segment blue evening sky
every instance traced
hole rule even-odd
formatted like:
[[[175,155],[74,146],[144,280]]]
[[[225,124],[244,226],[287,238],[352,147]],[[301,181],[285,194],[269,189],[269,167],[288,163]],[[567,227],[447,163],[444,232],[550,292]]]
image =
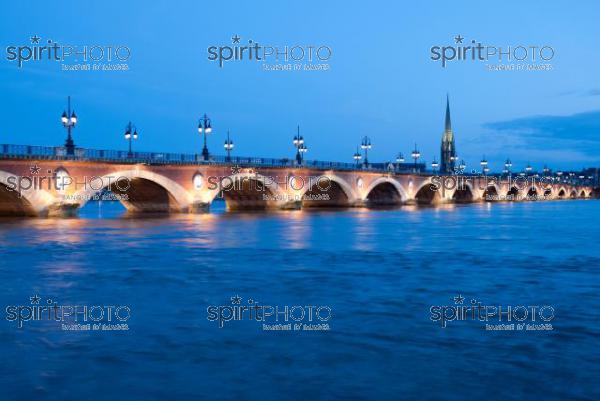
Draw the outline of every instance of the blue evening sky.
[[[77,146],[107,149],[124,149],[123,128],[132,119],[141,131],[135,150],[200,153],[201,139],[196,130],[198,117],[205,112],[213,119],[214,131],[208,142],[212,152],[221,154],[227,129],[231,130],[236,154],[272,157],[293,157],[292,140],[298,122],[309,148],[308,159],[349,161],[363,135],[370,135],[373,144],[370,161],[391,160],[401,150],[407,157],[416,141],[426,161],[438,156],[443,127],[446,91],[450,93],[452,119],[459,154],[472,167],[485,154],[494,170],[509,156],[519,169],[529,161],[536,167],[578,168],[600,164],[600,87],[599,72],[600,4],[596,1],[501,1],[353,2],[351,1],[203,2],[199,1],[3,2],[0,16],[2,119],[0,143],[62,145],[66,133],[58,121],[70,94],[80,121],[74,132]],[[8,46],[27,46],[32,35],[70,45],[125,45],[131,49],[130,72],[62,71],[58,62],[27,62],[22,69],[6,59]],[[329,71],[262,71],[259,63],[231,62],[221,69],[207,58],[207,46],[231,45],[232,35],[267,45],[329,45],[333,51]],[[429,47],[453,45],[457,34],[489,45],[548,45],[556,49],[551,71],[488,71],[480,62],[453,62],[446,68],[429,59]]]

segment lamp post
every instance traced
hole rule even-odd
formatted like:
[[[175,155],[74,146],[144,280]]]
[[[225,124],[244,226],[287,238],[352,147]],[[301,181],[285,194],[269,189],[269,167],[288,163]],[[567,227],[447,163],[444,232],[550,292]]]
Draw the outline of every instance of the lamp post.
[[[485,157],[484,155],[480,163],[480,164],[482,168],[482,173],[485,175],[489,169],[487,168],[488,164],[488,162]]]
[[[456,172],[456,164],[458,160],[458,156],[456,155],[452,156],[451,155],[450,160],[451,162],[454,167],[454,171],[451,172],[454,173]]]
[[[359,147],[357,146],[356,152],[354,153],[353,158],[355,161],[358,168],[360,161],[362,157],[362,156],[359,151]]]
[[[68,107],[66,111],[63,111],[61,118],[61,122],[66,129],[68,134],[67,138],[65,142],[65,146],[67,155],[73,156],[75,153],[75,145],[71,133],[72,127],[73,129],[77,122],[77,117],[74,111],[75,110],[71,111],[70,95],[68,98]]]
[[[466,163],[463,158],[463,161],[462,159],[459,165],[459,170],[463,173],[466,167]]]
[[[529,175],[531,173],[532,169],[531,165],[528,163],[529,164],[525,167],[526,175]]]
[[[304,146],[304,140],[302,136],[300,134],[300,129],[298,124],[297,129],[297,134],[294,136],[293,143],[297,150],[296,155],[296,160],[297,164],[301,164],[302,162],[302,157],[300,149]]]
[[[231,161],[231,157],[230,154],[234,147],[234,143],[233,142],[230,138],[230,133],[228,129],[227,134],[227,138],[225,142],[224,143],[224,147],[227,153],[227,157],[226,161],[229,162]]]
[[[129,122],[126,128],[126,130],[124,136],[126,140],[128,140],[129,143],[128,158],[132,158],[133,157],[132,146],[132,141],[138,139],[138,135],[137,128],[130,122]]]
[[[417,170],[417,161],[421,155],[417,148],[417,144],[415,142],[415,147],[412,153],[411,152],[411,156],[414,160],[414,171],[416,174]]]
[[[511,173],[512,162],[511,161],[509,158],[507,158],[504,164],[505,168],[505,172],[507,175]]]
[[[439,165],[435,157],[434,158],[431,164],[432,169],[434,174],[435,174]]]
[[[547,174],[551,171],[550,170],[547,166],[548,165],[544,165],[543,170],[544,176],[549,175]]]
[[[308,149],[304,143],[300,145],[299,151],[301,156],[300,160],[300,164],[303,164],[304,159],[304,155],[308,150]]]
[[[202,157],[204,161],[209,161],[209,151],[207,147],[207,134],[210,134],[212,131],[211,121],[205,113],[199,122],[198,129],[199,134],[203,134],[204,144],[202,151]]]
[[[361,146],[361,147],[364,151],[365,156],[364,157],[364,167],[368,167],[369,164],[368,159],[368,151],[372,146],[371,141],[369,137],[365,136],[362,141]]]
[[[397,156],[396,160],[397,166],[396,165],[397,170],[400,170],[400,165],[404,163],[405,159],[402,152],[400,152]]]

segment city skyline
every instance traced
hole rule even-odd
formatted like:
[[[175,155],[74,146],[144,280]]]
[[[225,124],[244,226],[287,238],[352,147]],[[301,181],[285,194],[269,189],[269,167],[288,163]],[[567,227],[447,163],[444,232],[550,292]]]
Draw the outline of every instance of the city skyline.
[[[411,157],[411,152],[400,151],[393,157],[383,160],[372,160],[365,165],[364,151],[364,141],[369,140],[369,152],[372,147],[371,137],[363,137],[354,154],[346,159],[352,159],[363,168],[368,168],[372,164],[380,165],[390,163],[398,166],[400,156],[402,156],[401,164],[408,166],[417,163],[429,171],[451,174],[457,169],[466,173],[480,173],[484,162],[488,173],[505,173],[507,168],[506,162],[510,162],[509,170],[514,173],[525,172],[530,173],[553,172],[582,170],[597,167],[593,166],[585,166],[580,169],[574,168],[568,168],[562,169],[529,159],[526,163],[521,166],[515,165],[508,156],[503,160],[489,160],[484,154],[479,161],[469,165],[464,161],[467,157],[459,156],[455,149],[455,135],[452,129],[449,95],[447,92],[444,119],[444,127],[439,155],[432,154],[429,160],[419,150],[416,161],[414,156],[419,148],[417,141]],[[196,149],[181,154],[196,154],[199,160],[211,160],[208,158],[225,156],[229,159],[237,157],[253,157],[294,160],[298,158],[300,149],[297,145],[298,138],[302,138],[303,155],[309,148],[304,145],[304,138],[299,136],[300,125],[296,126],[297,132],[291,141],[294,155],[266,155],[246,153],[231,154],[234,142],[228,129],[226,134],[223,149],[219,148],[220,143],[213,144],[214,148],[207,144],[207,138],[212,132],[212,128],[206,132],[207,121],[213,121],[205,113],[198,121],[198,131],[203,140],[202,150]],[[73,155],[76,149],[94,149],[77,144],[76,136],[72,131],[76,124],[72,123],[70,119],[73,115],[78,124],[79,118],[71,109],[71,96],[67,96],[66,105],[61,117],[61,122],[66,130],[67,134],[63,144],[43,145],[28,143],[4,143],[8,145],[24,145],[63,148],[67,155]],[[125,137],[127,143],[123,146],[114,148],[102,147],[96,149],[115,151],[124,151],[128,147],[127,153],[132,157],[132,139],[138,140],[137,127],[132,134],[132,124],[130,120],[124,127],[120,135]],[[162,149],[136,149],[136,152],[149,153],[178,153]],[[307,161],[330,161],[340,163],[353,164],[348,160],[320,159],[306,158]],[[363,148],[361,152],[357,152],[359,148]],[[497,165],[495,169],[489,167]],[[204,124],[204,130],[200,129]]]

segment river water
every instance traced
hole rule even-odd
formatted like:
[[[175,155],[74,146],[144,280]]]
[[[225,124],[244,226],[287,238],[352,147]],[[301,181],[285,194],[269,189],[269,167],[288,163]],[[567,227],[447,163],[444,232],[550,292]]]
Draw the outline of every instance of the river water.
[[[600,202],[592,200],[508,203],[386,210],[289,211],[278,213],[228,213],[219,201],[209,214],[139,219],[124,216],[118,204],[88,204],[77,219],[13,219],[0,221],[0,267],[2,318],[0,324],[0,400],[197,400],[536,400],[600,400],[600,246]],[[486,323],[471,319],[448,321],[446,327],[432,320],[431,306],[458,306],[456,298],[474,299],[486,305],[545,305],[553,308],[552,330],[486,330]],[[118,305],[128,307],[127,330],[65,330],[60,322],[48,319],[24,321],[22,327],[8,317],[9,306],[32,306],[34,296],[62,305]],[[325,321],[329,330],[263,330],[262,322],[246,319],[228,321],[222,326],[208,319],[208,306],[234,306],[238,295],[242,304],[325,306],[332,312]]]

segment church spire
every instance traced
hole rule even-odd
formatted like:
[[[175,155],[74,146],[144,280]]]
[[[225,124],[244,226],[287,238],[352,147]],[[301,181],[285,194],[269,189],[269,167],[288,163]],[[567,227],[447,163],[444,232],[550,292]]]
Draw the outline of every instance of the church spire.
[[[445,131],[450,131],[452,130],[451,125],[450,108],[449,103],[449,96],[447,93],[447,102],[445,120]]]
[[[452,130],[451,123],[449,100],[449,96],[447,93],[447,99],[445,121],[445,129],[442,137],[440,161],[441,161],[441,165],[440,172],[447,174],[452,174],[455,168],[456,154],[454,138],[454,134]]]

